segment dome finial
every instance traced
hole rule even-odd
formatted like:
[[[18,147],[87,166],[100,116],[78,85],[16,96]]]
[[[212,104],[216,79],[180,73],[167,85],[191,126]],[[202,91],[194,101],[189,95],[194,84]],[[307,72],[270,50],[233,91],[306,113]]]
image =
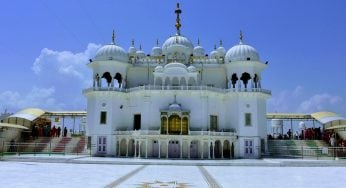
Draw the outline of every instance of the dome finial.
[[[216,44],[214,44],[214,50],[216,50]]]
[[[177,35],[180,35],[180,27],[182,26],[180,22],[180,15],[182,12],[179,6],[179,3],[177,3],[177,8],[176,6],[175,14],[177,15],[176,19],[176,23],[175,26],[177,30]]]
[[[219,44],[221,45],[219,46],[223,46],[223,41],[221,39]]]
[[[197,44],[199,47],[200,45],[200,39],[198,37]]]
[[[112,37],[112,44],[115,44],[115,35],[114,30],[113,28]]]
[[[243,42],[243,34],[241,29],[240,31],[240,35],[239,40],[240,38],[240,44],[244,43]]]
[[[159,45],[159,41],[160,40],[156,39],[156,44],[157,48]]]
[[[142,47],[140,43],[139,51],[140,50],[142,50]]]
[[[131,46],[134,47],[134,39],[132,39],[131,42]]]

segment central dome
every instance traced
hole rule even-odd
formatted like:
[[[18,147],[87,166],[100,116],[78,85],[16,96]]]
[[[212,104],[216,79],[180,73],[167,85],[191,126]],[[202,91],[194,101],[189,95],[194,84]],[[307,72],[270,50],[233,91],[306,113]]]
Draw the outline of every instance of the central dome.
[[[169,48],[174,47],[183,47],[187,48],[187,51],[188,49],[190,54],[191,54],[193,50],[193,45],[191,41],[185,37],[180,35],[176,35],[168,38],[163,44],[162,49],[165,51],[169,50]]]
[[[99,49],[96,53],[95,58],[95,60],[113,60],[124,61],[124,62],[128,60],[128,56],[124,49],[119,46],[118,46],[114,44],[107,44],[109,45],[105,45]]]

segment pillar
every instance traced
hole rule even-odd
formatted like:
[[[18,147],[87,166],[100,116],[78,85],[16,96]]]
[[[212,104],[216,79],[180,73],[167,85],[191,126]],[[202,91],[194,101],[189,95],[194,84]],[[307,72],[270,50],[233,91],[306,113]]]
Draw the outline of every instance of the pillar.
[[[169,141],[167,139],[166,146],[167,144],[166,153],[166,158],[168,158],[169,146],[168,148],[169,144]]]
[[[121,140],[117,143],[119,143],[118,153],[118,157],[122,156],[121,155],[121,148],[120,150],[121,146]]]
[[[138,158],[142,157],[141,156],[141,141],[138,141],[139,145],[139,147]]]
[[[147,158],[148,146],[147,148],[148,144],[148,140],[146,138],[146,152],[145,150],[146,154],[145,152],[145,158]]]
[[[213,142],[212,147],[213,157],[211,158],[215,159],[215,142]]]
[[[190,159],[191,147],[191,140],[189,140],[188,145],[188,159]]]
[[[201,159],[205,158],[204,157],[204,142],[203,141],[199,142],[201,143]]]
[[[223,159],[224,158],[223,151],[224,147],[223,149],[223,142],[219,141],[221,142],[221,158]]]
[[[158,158],[160,158],[161,147],[161,143],[159,139],[158,142],[159,147],[158,145],[159,148],[158,149]]]
[[[126,140],[126,149],[127,147],[126,152],[126,157],[128,157],[128,153],[129,147],[128,148],[129,142],[129,140]]]
[[[210,148],[211,144],[209,140],[208,142],[208,159],[212,158],[211,157],[210,152]]]
[[[180,142],[180,160],[182,157],[182,153],[183,149],[182,144],[182,139]]]
[[[135,148],[134,155],[134,159],[137,155],[137,140],[134,141]]]

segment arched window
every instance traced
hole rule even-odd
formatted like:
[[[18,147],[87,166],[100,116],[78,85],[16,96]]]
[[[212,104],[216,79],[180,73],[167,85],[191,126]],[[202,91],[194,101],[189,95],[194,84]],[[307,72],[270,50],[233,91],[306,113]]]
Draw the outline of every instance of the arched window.
[[[105,79],[106,82],[108,87],[111,85],[112,79],[111,74],[109,72],[105,72],[101,78]]]
[[[117,80],[116,86],[118,86],[118,88],[121,88],[122,80],[122,75],[120,73],[116,73],[114,77],[115,80]]]
[[[247,86],[248,82],[251,78],[250,74],[246,72],[244,72],[241,77],[240,80],[242,80],[245,88],[247,88]]]
[[[232,86],[234,89],[236,84],[238,80],[238,79],[237,75],[234,73],[231,78]]]

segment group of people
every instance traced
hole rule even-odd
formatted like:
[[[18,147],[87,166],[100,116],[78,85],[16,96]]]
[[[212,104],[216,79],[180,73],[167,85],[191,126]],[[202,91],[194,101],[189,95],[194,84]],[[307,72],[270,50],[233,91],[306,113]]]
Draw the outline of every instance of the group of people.
[[[48,125],[43,126],[39,126],[35,125],[37,126],[33,126],[31,134],[34,140],[35,139],[39,137],[60,137],[62,134],[64,138],[65,136],[66,138],[68,130],[65,126],[62,132],[61,126],[56,128],[54,125],[51,129]]]
[[[308,140],[312,140],[316,139],[317,140],[322,139],[323,135],[320,127],[316,128],[310,128],[304,129],[299,132],[297,131],[294,133],[289,129],[286,134],[280,134],[282,133],[274,134],[268,134],[267,137],[269,140],[274,139],[285,139]]]

